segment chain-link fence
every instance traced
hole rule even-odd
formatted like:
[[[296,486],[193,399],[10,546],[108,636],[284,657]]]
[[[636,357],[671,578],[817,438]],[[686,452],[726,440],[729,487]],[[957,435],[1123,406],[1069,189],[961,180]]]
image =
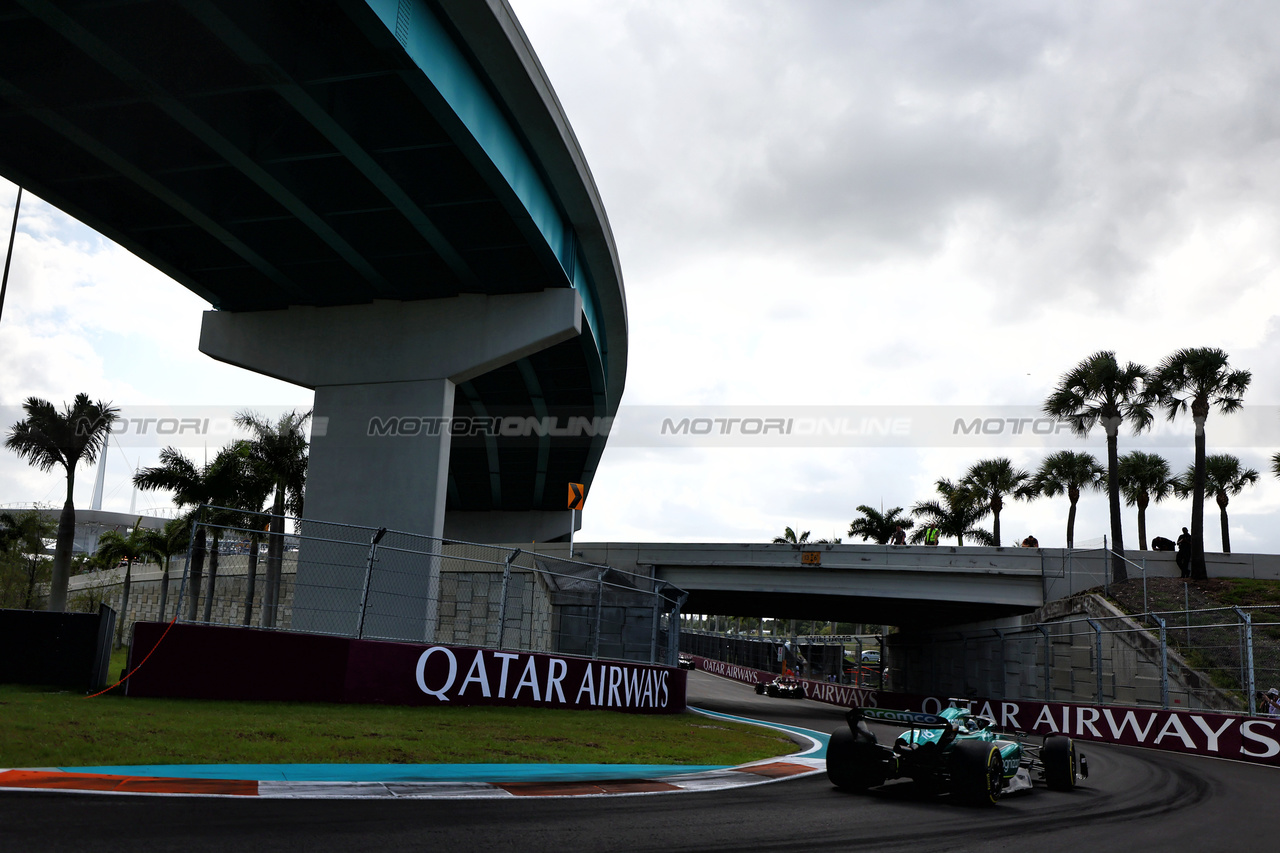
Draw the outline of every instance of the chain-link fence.
[[[1153,612],[1119,617],[1102,609],[1011,629],[924,636],[897,636],[890,645],[890,657],[898,688],[907,692],[934,692],[1000,698],[1243,712],[1257,711],[1257,691],[1280,684],[1280,606]]]
[[[674,662],[679,608],[684,593],[661,580],[578,561],[542,556],[535,552],[306,519],[286,519],[271,530],[271,516],[210,508],[198,515],[178,589],[170,592],[180,620],[217,625],[238,625],[350,637],[574,654],[617,660]]]
[[[559,653],[607,659],[675,663],[681,591],[658,579],[579,561],[547,557],[534,552],[305,519],[284,518],[283,533],[271,532],[271,516],[212,508],[196,514],[188,554],[173,561],[165,614],[181,621],[379,639]],[[135,574],[125,620],[158,619],[161,585],[154,566]],[[74,593],[87,600],[119,602],[124,594],[118,577]]]
[[[882,676],[878,653],[879,639],[857,638],[847,641],[816,636],[781,639],[690,629],[684,626],[680,633],[680,644],[682,652],[753,669],[779,673],[784,664],[795,673],[809,679],[863,687],[880,688]],[[862,652],[877,650],[876,661],[864,661]]]
[[[1013,628],[920,634],[902,633],[889,635],[876,671],[883,666],[893,689],[902,692],[977,697],[1008,700],[1029,700],[1255,713],[1261,708],[1258,693],[1280,684],[1280,606],[1189,609],[1122,616],[1084,596],[1075,603],[1083,612]],[[683,651],[756,669],[776,672],[779,641],[747,636],[685,631],[680,635]],[[805,657],[811,678],[830,678],[820,643],[794,646]],[[878,676],[874,684],[861,679],[862,686],[879,686]]]

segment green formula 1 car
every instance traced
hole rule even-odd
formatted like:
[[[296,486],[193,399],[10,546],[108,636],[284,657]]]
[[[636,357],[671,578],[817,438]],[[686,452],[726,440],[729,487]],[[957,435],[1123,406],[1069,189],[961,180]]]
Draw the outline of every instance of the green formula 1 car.
[[[1005,736],[995,733],[995,721],[960,707],[949,707],[936,714],[873,708],[852,708],[847,715],[848,725],[833,733],[827,749],[827,775],[835,787],[860,792],[893,779],[909,778],[929,790],[948,793],[964,802],[994,805],[1005,792],[1030,789],[1037,780],[1053,790],[1069,791],[1088,774],[1087,762],[1070,737],[1058,735],[1046,736],[1040,744],[1032,744],[1026,735]],[[890,746],[880,744],[867,721],[908,727]]]

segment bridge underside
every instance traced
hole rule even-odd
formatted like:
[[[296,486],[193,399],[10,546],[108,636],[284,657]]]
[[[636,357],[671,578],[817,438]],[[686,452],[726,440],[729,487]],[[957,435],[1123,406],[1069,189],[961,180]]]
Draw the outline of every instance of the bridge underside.
[[[891,625],[906,629],[961,624],[1004,618],[1032,612],[1035,607],[984,602],[962,602],[909,597],[885,598],[854,595],[810,594],[799,592],[748,592],[729,590],[689,590],[689,597],[682,608],[682,613],[727,616],[761,616],[771,618]]]
[[[616,253],[589,173],[544,73],[505,3],[462,0],[221,0],[73,2],[0,2],[0,173],[117,242],[226,313],[283,311],[296,305],[331,309],[371,303],[444,301],[473,294],[502,299],[572,288],[583,298],[583,332],[456,383],[452,415],[481,421],[498,417],[597,421],[615,413],[626,373],[626,320]],[[447,469],[447,511],[461,518],[563,513],[567,482],[590,483],[604,446],[605,435],[536,434],[510,438],[480,429],[454,435]]]

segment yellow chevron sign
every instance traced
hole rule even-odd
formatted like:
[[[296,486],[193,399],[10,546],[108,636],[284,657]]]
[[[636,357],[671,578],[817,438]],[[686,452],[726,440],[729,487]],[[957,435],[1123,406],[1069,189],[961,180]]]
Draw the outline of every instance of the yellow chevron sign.
[[[574,510],[580,510],[584,508],[585,502],[585,488],[583,484],[575,483],[570,483],[568,486],[568,508]]]

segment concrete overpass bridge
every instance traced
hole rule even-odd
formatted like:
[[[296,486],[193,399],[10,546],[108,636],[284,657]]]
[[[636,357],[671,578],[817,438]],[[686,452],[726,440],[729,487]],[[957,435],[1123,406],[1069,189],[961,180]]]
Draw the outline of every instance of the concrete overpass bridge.
[[[12,0],[0,4],[0,173],[124,246],[209,302],[199,347],[214,358],[315,389],[315,418],[306,507],[308,517],[481,541],[544,541],[567,531],[566,483],[591,483],[623,391],[627,359],[627,319],[620,267],[603,205],[563,110],[509,5],[500,0]]]
[[[1073,583],[1091,586],[1101,583],[1102,556],[1079,555],[1069,561],[1064,550],[938,546],[818,545],[802,546],[755,544],[614,543],[602,545],[583,544],[574,549],[582,558],[628,571],[649,572],[688,593],[681,613],[889,624],[905,628],[963,624],[1018,616],[1036,610],[1047,600],[1065,594]],[[560,546],[539,544],[539,550],[551,553]]]
[[[1107,554],[1099,549],[890,546],[855,544],[801,546],[745,543],[581,543],[574,548],[580,558],[638,573],[650,573],[688,593],[681,613],[887,624],[911,631],[1014,620],[1053,602],[1086,590],[1104,588],[1110,575]],[[1280,579],[1280,554],[1206,554],[1209,578]],[[1179,573],[1173,552],[1128,551],[1130,580],[1140,581],[1144,577],[1177,577]],[[539,552],[568,555],[565,544],[538,544]]]

